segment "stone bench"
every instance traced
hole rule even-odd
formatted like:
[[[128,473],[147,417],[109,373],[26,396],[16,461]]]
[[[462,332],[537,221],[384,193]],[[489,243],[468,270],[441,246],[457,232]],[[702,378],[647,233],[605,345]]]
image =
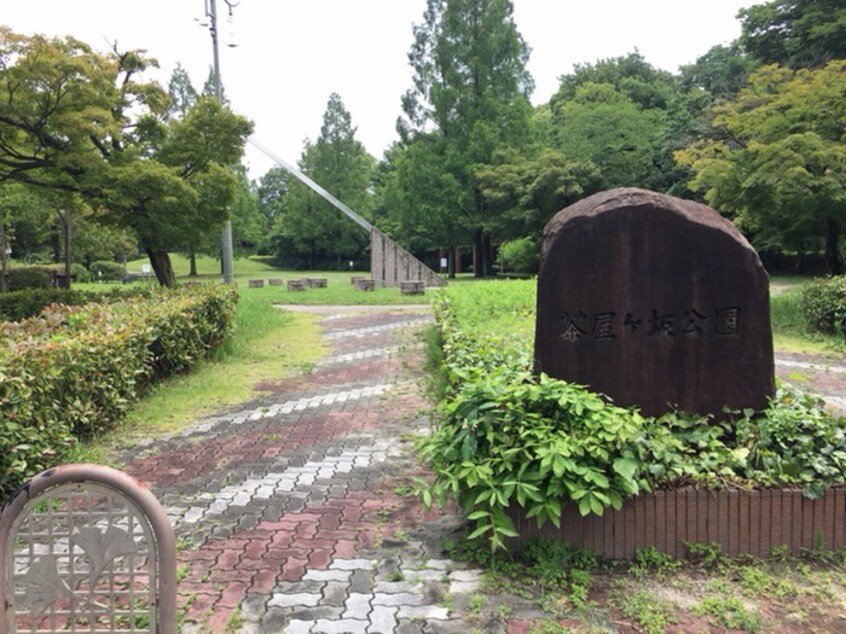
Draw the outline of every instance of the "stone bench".
[[[248,282],[248,287],[251,288],[262,288],[264,285],[264,280],[262,279],[249,279]]]
[[[358,290],[367,291],[371,291],[375,290],[375,281],[371,279],[367,278],[360,278],[355,282],[355,286]]]
[[[353,276],[349,279],[351,279],[351,283],[353,286],[357,286],[357,283],[362,280],[371,279],[364,276]]]
[[[300,279],[296,280],[289,280],[287,283],[287,291],[305,291],[308,286],[306,280]]]
[[[327,278],[307,278],[304,280],[310,288],[327,288]]]
[[[410,281],[400,281],[400,291],[402,295],[417,295],[425,293],[425,282],[418,280],[414,280]]]
[[[283,284],[283,279],[279,278],[269,278],[268,281],[269,286],[282,286]]]

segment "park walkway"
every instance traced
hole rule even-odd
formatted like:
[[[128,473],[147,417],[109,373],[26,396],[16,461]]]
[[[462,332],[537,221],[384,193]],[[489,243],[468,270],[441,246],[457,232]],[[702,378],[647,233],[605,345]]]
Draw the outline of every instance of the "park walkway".
[[[184,616],[182,632],[278,632],[409,633],[466,632],[473,629],[458,616],[480,583],[480,571],[444,558],[442,544],[461,522],[455,513],[424,509],[411,491],[413,477],[421,474],[413,453],[413,436],[428,424],[422,392],[422,343],[417,333],[432,320],[425,306],[354,313],[322,310],[321,323],[330,352],[311,373],[269,385],[265,398],[199,422],[179,436],[152,440],[124,455],[126,470],[149,485],[165,507],[176,530],[179,550],[178,593]]]

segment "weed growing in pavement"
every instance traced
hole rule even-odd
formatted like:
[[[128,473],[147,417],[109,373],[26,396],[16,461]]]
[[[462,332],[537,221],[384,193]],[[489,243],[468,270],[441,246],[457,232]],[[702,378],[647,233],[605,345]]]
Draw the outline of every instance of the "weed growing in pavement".
[[[468,605],[468,610],[473,614],[478,615],[485,606],[487,601],[483,595],[475,594],[471,596]]]
[[[415,495],[415,487],[408,485],[399,485],[395,486],[393,490],[396,495],[404,497],[411,496]]]
[[[176,578],[177,582],[180,582],[186,578],[190,570],[189,566],[187,564],[183,564],[178,566],[176,572]]]
[[[388,582],[401,582],[405,580],[405,577],[402,571],[398,570],[395,570],[388,574]]]
[[[242,629],[244,622],[244,618],[239,609],[235,609],[231,614],[227,622],[224,632],[224,634],[234,634]]]
[[[177,552],[193,549],[196,545],[193,538],[190,536],[180,536],[176,542],[176,546]]]

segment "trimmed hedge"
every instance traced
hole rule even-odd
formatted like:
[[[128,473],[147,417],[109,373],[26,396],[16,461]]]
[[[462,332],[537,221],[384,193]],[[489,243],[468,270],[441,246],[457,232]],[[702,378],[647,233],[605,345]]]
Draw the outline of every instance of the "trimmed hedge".
[[[153,383],[174,373],[186,371],[201,359],[208,358],[232,332],[237,295],[234,287],[200,285],[176,290],[168,290],[115,302],[82,306],[50,306],[40,317],[0,326],[0,493],[10,490],[29,477],[50,466],[61,453],[75,444],[76,439],[114,428],[134,403]]]
[[[149,294],[151,290],[146,288],[118,287],[110,289],[106,292],[56,288],[36,288],[19,290],[0,294],[0,321],[19,321],[29,318],[38,316],[44,308],[52,304],[58,304],[79,306],[91,303],[98,303]]]
[[[111,261],[94,261],[90,267],[90,275],[93,280],[98,281],[121,281],[127,273],[126,265]]]
[[[7,274],[8,289],[11,291],[33,288],[53,288],[54,282],[57,271],[54,267],[46,266],[22,266],[9,268]]]

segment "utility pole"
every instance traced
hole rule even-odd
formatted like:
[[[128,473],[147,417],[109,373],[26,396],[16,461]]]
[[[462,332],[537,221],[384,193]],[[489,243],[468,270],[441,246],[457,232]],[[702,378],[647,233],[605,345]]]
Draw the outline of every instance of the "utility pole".
[[[209,20],[209,28],[213,45],[213,63],[216,97],[221,105],[223,104],[219,57],[218,32],[218,20],[216,0],[205,0],[205,10],[206,16]],[[222,230],[222,237],[221,256],[224,282],[228,284],[234,281],[233,265],[232,220],[227,219]],[[229,0],[224,0],[229,8],[230,16],[234,6],[238,4]]]

